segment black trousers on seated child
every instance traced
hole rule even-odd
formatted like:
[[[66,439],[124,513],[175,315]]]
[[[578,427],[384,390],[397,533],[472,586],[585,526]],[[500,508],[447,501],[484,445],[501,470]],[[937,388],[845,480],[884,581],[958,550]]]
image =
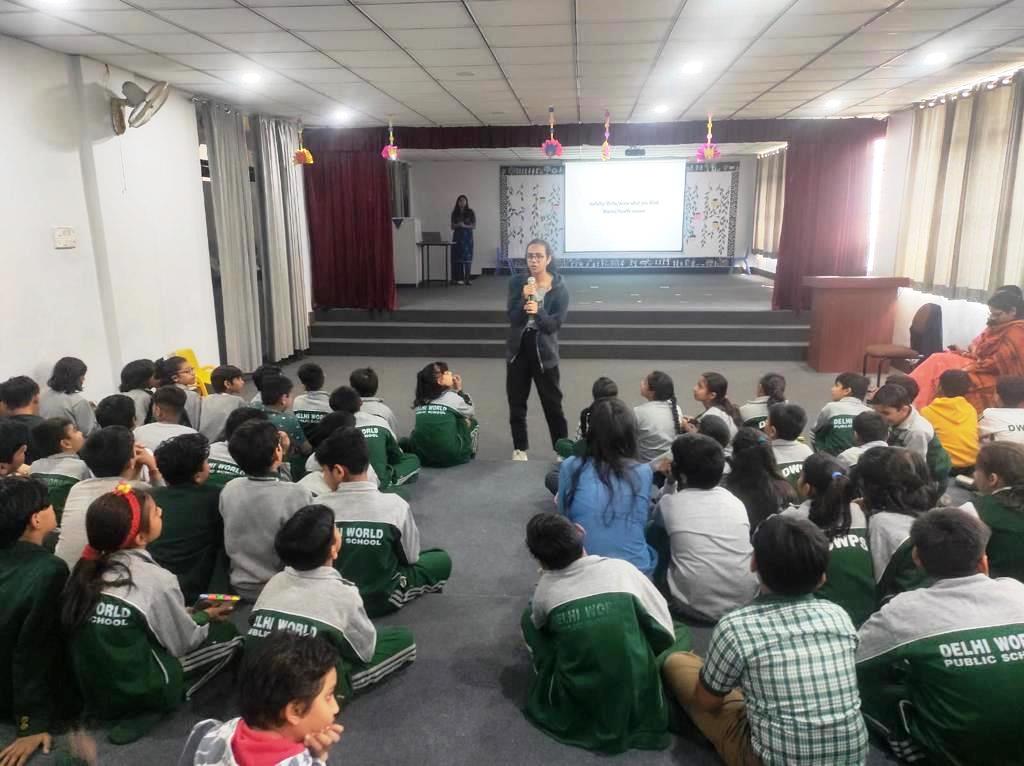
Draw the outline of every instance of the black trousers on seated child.
[[[514,449],[526,451],[529,447],[527,424],[527,405],[532,381],[536,387],[549,431],[552,449],[558,440],[567,437],[568,428],[562,405],[563,395],[559,386],[560,374],[558,366],[545,370],[542,366],[537,345],[537,332],[528,330],[524,333],[519,351],[511,362],[507,364],[506,388],[509,407],[509,417]]]

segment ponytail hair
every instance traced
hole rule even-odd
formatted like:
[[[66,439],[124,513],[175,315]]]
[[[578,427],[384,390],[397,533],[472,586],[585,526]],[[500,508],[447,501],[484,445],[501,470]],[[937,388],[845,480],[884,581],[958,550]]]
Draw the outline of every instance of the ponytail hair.
[[[130,571],[123,561],[111,560],[111,556],[131,542],[134,510],[129,495],[133,495],[139,507],[138,533],[148,533],[151,496],[144,491],[120,485],[117,491],[101,495],[90,504],[85,519],[88,547],[74,567],[62,593],[61,622],[66,634],[71,635],[80,628],[94,608],[104,587],[131,587],[133,583]]]
[[[769,398],[767,403],[769,407],[786,402],[786,380],[784,376],[770,371],[761,377],[758,384],[762,394]]]
[[[187,360],[183,357],[179,356],[170,356],[172,357],[158,359],[155,363],[155,374],[158,380],[160,386],[176,385],[174,379],[177,374],[179,369],[183,364],[187,364]]]
[[[875,447],[865,452],[850,473],[851,487],[848,493],[862,498],[865,504],[864,510],[869,514],[885,511],[904,514],[915,517],[935,507],[943,491],[942,486],[933,481],[924,458],[912,451],[893,447]]]
[[[1024,512],[1024,445],[1010,442],[995,442],[982,447],[976,459],[976,467],[986,474],[996,474],[1007,489],[1000,492],[1000,499],[1004,505],[1017,512]]]
[[[413,408],[428,404],[441,396],[447,389],[438,382],[437,377],[450,369],[445,362],[438,361],[428,364],[417,373]]]
[[[668,402],[672,411],[676,435],[682,434],[682,416],[674,389],[674,383],[670,375],[664,372],[656,370],[648,374],[645,379],[646,386],[652,393],[655,401],[663,401]]]
[[[830,540],[846,535],[849,531],[851,523],[851,515],[849,491],[850,482],[845,467],[834,458],[826,453],[815,453],[806,459],[803,466],[803,479],[814,491],[811,501],[809,517],[814,524],[824,531]]]
[[[709,392],[716,396],[712,404],[725,412],[733,421],[738,428],[743,426],[738,407],[730,401],[727,395],[728,389],[728,382],[724,375],[714,371],[702,373],[701,377],[705,380],[706,387]]]

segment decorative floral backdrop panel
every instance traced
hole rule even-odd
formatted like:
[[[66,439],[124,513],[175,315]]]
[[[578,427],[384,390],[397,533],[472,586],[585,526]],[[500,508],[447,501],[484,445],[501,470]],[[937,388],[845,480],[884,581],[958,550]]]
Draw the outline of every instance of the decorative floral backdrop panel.
[[[557,255],[562,255],[564,232],[564,167],[560,165],[535,165],[531,166],[502,166],[500,174],[500,221],[502,246],[512,259],[524,258],[527,243],[535,238],[545,239],[552,247]]]
[[[684,194],[684,227],[683,256],[689,259],[727,259],[735,250],[739,171],[737,163],[688,163],[686,174],[686,188]]]

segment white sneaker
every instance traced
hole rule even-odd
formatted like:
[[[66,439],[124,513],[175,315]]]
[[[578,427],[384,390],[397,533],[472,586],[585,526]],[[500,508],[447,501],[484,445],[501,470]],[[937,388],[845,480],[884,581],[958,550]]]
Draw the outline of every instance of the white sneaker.
[[[517,449],[513,451],[512,460],[515,461],[528,461],[528,455],[526,451]]]

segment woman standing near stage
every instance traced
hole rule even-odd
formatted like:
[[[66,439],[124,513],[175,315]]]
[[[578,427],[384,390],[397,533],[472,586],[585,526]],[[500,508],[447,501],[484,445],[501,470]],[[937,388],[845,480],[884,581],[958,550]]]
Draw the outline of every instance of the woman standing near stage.
[[[527,405],[532,381],[536,386],[547,424],[553,449],[558,439],[567,438],[567,424],[562,407],[562,394],[560,387],[558,332],[567,315],[569,300],[568,291],[560,275],[549,270],[553,260],[550,246],[544,240],[534,239],[528,244],[526,254],[527,273],[513,275],[509,282],[507,312],[510,324],[507,340],[507,369],[506,384],[510,423],[514,448],[512,460],[526,460],[529,447],[527,425]]]
[[[451,215],[451,226],[453,233],[451,254],[452,266],[452,277],[456,284],[464,284],[469,285],[471,281],[471,267],[474,249],[473,234],[476,223],[475,214],[468,204],[468,198],[464,195],[460,195],[457,199]]]

